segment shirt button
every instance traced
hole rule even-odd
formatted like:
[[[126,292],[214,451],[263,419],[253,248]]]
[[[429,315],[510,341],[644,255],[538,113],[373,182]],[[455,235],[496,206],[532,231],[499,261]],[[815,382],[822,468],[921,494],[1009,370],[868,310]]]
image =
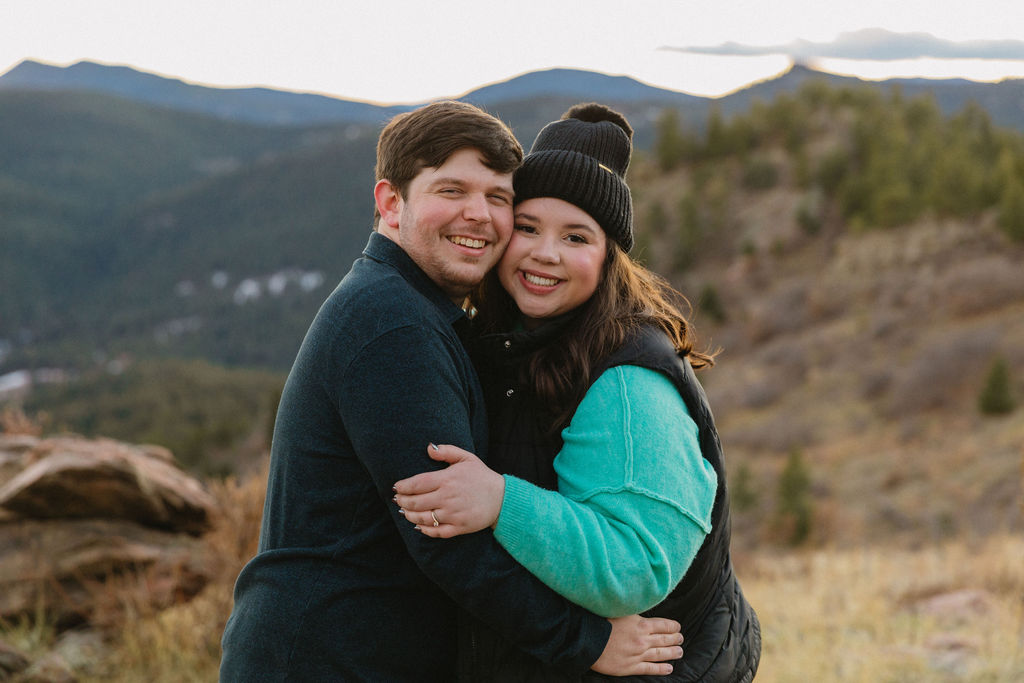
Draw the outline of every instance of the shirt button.
[[[506,391],[506,396],[508,397],[512,397],[514,393],[514,389],[511,389],[511,388]]]

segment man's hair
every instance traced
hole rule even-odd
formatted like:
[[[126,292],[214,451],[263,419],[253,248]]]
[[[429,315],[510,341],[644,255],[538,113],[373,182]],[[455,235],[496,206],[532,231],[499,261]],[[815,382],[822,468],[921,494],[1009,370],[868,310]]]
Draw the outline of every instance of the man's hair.
[[[461,149],[473,148],[479,151],[486,166],[499,173],[512,173],[522,162],[524,151],[508,126],[493,116],[471,104],[454,101],[441,101],[395,116],[385,127],[378,138],[375,182],[386,178],[403,198],[412,180],[425,168],[435,168],[443,165],[452,154]],[[379,213],[375,211],[374,224],[379,220]]]
[[[615,242],[608,239],[606,257],[599,283],[593,295],[577,309],[570,327],[557,338],[533,353],[521,367],[523,385],[531,388],[539,404],[548,408],[553,433],[567,425],[592,381],[591,372],[605,359],[624,344],[631,333],[644,325],[654,325],[666,332],[680,356],[686,356],[695,370],[713,366],[715,352],[696,350],[694,331],[682,310],[689,309],[689,302],[666,281],[634,260]],[[476,321],[483,333],[510,331],[518,319],[519,313],[514,300],[501,285],[494,269],[487,275],[472,299],[479,312]]]

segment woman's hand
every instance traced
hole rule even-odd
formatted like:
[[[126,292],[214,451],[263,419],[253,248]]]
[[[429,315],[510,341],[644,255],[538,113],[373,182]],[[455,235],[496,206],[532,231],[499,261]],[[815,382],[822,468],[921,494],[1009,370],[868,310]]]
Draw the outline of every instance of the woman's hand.
[[[396,494],[394,499],[407,519],[418,527],[425,535],[437,538],[445,538],[477,531],[494,525],[500,512],[504,494],[504,477],[490,469],[473,454],[451,445],[436,446],[432,444],[426,449],[431,458],[450,464],[443,470],[423,473],[396,483],[394,487]]]
[[[602,654],[591,669],[612,676],[643,675],[667,675],[672,673],[672,664],[663,663],[683,657],[681,627],[677,621],[661,618],[647,618],[633,615],[611,619],[612,631],[607,644]]]

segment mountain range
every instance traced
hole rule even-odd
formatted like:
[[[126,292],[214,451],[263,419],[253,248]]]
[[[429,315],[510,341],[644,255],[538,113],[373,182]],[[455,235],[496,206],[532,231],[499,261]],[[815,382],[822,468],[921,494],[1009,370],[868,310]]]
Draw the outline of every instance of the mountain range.
[[[183,80],[144,72],[128,66],[110,66],[84,60],[64,68],[27,59],[0,76],[0,90],[85,91],[115,95],[141,103],[231,120],[266,125],[299,126],[346,123],[379,125],[397,113],[419,105],[381,105],[335,97],[262,88],[222,88],[191,84]],[[706,98],[647,85],[629,77],[608,75],[589,71],[559,68],[527,73],[456,97],[498,112],[510,107],[519,125],[521,117],[514,103],[526,101],[572,101],[590,100],[614,102],[619,106],[671,106],[681,110],[694,124],[702,124],[711,106],[718,106],[724,115],[746,110],[754,100],[771,101],[781,92],[792,92],[809,79],[824,80],[837,87],[866,83],[858,78],[832,74],[796,64],[778,77],[761,81],[719,98]],[[1007,79],[996,84],[957,79],[897,78],[872,83],[883,89],[899,88],[908,98],[927,92],[932,93],[944,114],[957,112],[970,100],[978,102],[998,125],[1024,130],[1024,79]],[[551,120],[546,113],[537,120]]]
[[[376,133],[386,119],[414,105],[388,106],[265,89],[225,89],[199,86],[125,67],[84,62],[61,68],[27,60],[0,77],[0,357],[0,374],[26,366],[76,366],[122,352],[184,354],[242,366],[287,367],[303,330],[329,286],[342,276],[365,242],[373,210],[370,193]],[[906,99],[929,91],[944,114],[954,113],[973,101],[983,106],[997,125],[1024,130],[1024,80],[991,84],[913,79],[868,83],[796,66],[782,75],[714,100],[647,86],[630,78],[563,69],[536,72],[475,90],[459,98],[481,105],[507,122],[526,146],[540,128],[579,100],[600,100],[625,113],[635,128],[635,144],[641,155],[652,149],[661,113],[674,109],[685,127],[699,134],[713,110],[727,116],[800,89],[807,81],[820,80],[834,87],[863,86],[900,91]]]

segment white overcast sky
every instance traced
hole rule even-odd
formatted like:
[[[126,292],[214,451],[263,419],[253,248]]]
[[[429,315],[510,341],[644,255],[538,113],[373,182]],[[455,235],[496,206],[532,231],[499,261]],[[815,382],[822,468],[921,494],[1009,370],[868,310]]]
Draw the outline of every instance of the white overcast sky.
[[[897,76],[959,77],[987,80],[1024,76],[1024,0],[837,0],[508,0],[504,3],[473,0],[0,0],[0,74],[27,58],[62,66],[86,59],[108,64],[121,64],[197,83],[226,87],[257,85],[387,103],[411,103],[453,96],[533,70],[567,67],[631,76],[646,83],[699,95],[719,95],[785,70],[793,53],[830,71],[870,78]]]

